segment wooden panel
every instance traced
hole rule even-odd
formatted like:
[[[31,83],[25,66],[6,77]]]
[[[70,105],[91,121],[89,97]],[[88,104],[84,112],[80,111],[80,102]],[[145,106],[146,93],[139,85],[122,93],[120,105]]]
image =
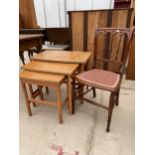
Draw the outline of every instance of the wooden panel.
[[[113,11],[112,20],[112,27],[120,27],[124,28],[122,27],[127,27],[127,23],[129,12],[128,10],[121,10],[119,11],[115,10]],[[111,58],[113,61],[116,55],[116,50],[118,49],[115,49],[115,44],[118,44],[119,37],[117,36],[118,38],[114,40],[112,48]],[[122,52],[119,52],[118,60],[121,60],[122,56]],[[122,41],[120,45],[120,51],[122,51],[123,45],[124,42]]]
[[[96,51],[100,54],[98,54],[99,58],[102,58],[104,54],[103,50],[104,52],[105,43],[104,39],[106,39],[102,36],[104,35],[102,35],[98,37],[98,41],[97,42],[98,46],[98,50]],[[98,13],[100,14],[99,21],[97,22],[99,22],[98,26],[101,27],[107,27],[108,23],[107,16],[108,18],[109,14],[108,16],[109,12],[105,11]],[[102,65],[103,67],[103,63],[99,62],[98,62],[97,66],[99,69]],[[92,52],[94,49],[95,48],[92,48]]]
[[[84,32],[83,27],[84,21],[83,23],[84,17],[82,12],[77,12],[76,14],[72,14],[72,32],[75,32],[73,33],[72,34],[72,48],[75,52],[75,50],[78,51],[83,51],[83,45],[84,47],[83,41],[84,43],[83,30]]]
[[[86,34],[88,35],[87,40],[88,43],[86,43],[87,45],[87,49],[88,51],[93,50],[93,43],[95,28],[98,26],[118,27],[127,27],[127,23],[128,19],[129,21],[131,20],[131,16],[129,14],[129,10],[132,12],[132,9],[110,9],[112,10],[101,10],[83,11],[69,11],[70,17],[70,27],[72,35],[71,36],[72,42],[72,46],[73,50],[85,50],[81,47],[83,47],[83,37],[84,39],[83,33],[84,31],[88,31]],[[88,23],[84,21],[84,15],[87,11],[88,17]],[[84,26],[84,24],[88,24],[89,25]],[[83,29],[83,28],[88,28],[84,30]],[[128,25],[130,26],[129,23]]]
[[[71,36],[72,46],[72,50],[76,50],[91,51],[92,53],[91,59],[89,63],[90,68],[92,63],[93,57],[93,51],[94,37],[95,29],[98,27],[122,27],[122,28],[126,27],[130,27],[132,13],[133,9],[108,9],[110,10],[105,10],[77,11],[69,11],[70,17],[70,26]],[[108,40],[104,42],[103,37],[100,37],[98,41],[99,48],[98,49],[100,52],[100,57],[101,57],[107,53],[105,52],[104,54],[103,51],[104,47],[105,49],[105,45],[104,45]],[[116,49],[114,48],[112,49],[111,58],[113,59],[116,55]],[[122,56],[122,53],[119,53],[118,60],[120,60]],[[116,41],[111,43],[114,45],[118,43],[118,39],[116,39]],[[124,41],[122,41],[121,44],[121,48],[125,47],[124,46]],[[88,48],[85,48],[85,44],[86,46]],[[86,16],[87,14],[87,18],[85,18]]]
[[[119,27],[117,26],[122,27],[126,27],[126,23],[128,14],[128,10],[124,9],[125,10],[118,10],[120,11],[114,10],[113,9],[112,18],[112,27]]]
[[[19,29],[22,29],[23,27],[21,15],[19,15]]]
[[[21,28],[38,28],[36,17],[34,6],[34,4],[32,0],[21,0],[19,1],[20,7],[20,13],[22,20],[23,27]]]
[[[97,12],[90,12],[88,15],[88,34],[87,32],[88,36],[88,40],[87,49],[88,51],[92,51],[94,43],[94,34],[95,30],[98,26],[99,17],[99,13]]]
[[[135,80],[135,33],[134,35],[131,42],[131,46],[129,60],[127,69],[126,78],[130,80]],[[131,27],[135,25],[135,10],[134,8],[132,13],[130,27]],[[135,8],[135,0],[133,0],[131,2],[131,6],[129,7]]]
[[[88,17],[88,38],[87,51],[91,51],[92,53],[88,66],[91,67],[91,66],[93,59],[93,52],[92,52],[94,48],[94,33],[97,27],[100,26],[106,26],[107,22],[106,18],[107,16],[107,12],[100,12],[96,11],[94,12],[89,12]],[[100,42],[100,46],[98,50],[102,50],[101,51],[103,50],[103,38],[102,36],[98,42]],[[102,56],[102,52],[99,53],[101,53],[101,58]],[[106,20],[101,20],[104,19]]]
[[[135,80],[135,35],[134,35],[131,42],[131,46],[129,60],[127,69],[126,78],[131,80]]]

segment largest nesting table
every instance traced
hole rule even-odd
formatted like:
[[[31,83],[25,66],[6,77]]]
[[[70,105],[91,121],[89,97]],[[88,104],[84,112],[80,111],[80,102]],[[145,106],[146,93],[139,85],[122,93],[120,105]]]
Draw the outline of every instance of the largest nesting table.
[[[43,52],[34,56],[32,62],[22,67],[26,70],[40,72],[48,73],[52,74],[56,74],[65,75],[67,78],[68,99],[69,106],[69,110],[72,115],[74,112],[72,100],[72,77],[75,72],[78,69],[78,67],[80,72],[84,71],[84,67],[88,60],[91,54],[90,52],[72,51],[48,51],[50,50]]]

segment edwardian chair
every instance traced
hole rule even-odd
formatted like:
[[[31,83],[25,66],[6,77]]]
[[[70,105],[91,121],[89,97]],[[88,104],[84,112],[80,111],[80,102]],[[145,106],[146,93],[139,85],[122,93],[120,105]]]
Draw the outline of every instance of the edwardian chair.
[[[92,87],[90,89],[86,89],[86,92],[83,92],[83,88],[79,91],[78,96],[82,101],[85,101],[107,110],[108,110],[108,114],[107,125],[106,131],[109,132],[109,131],[111,120],[114,104],[118,105],[119,99],[119,92],[123,74],[125,70],[127,60],[129,53],[130,43],[134,28],[130,29],[131,28],[108,28],[98,27],[95,33],[94,44],[93,62],[92,69],[84,72],[77,75],[75,79],[78,81],[79,85],[88,86]],[[105,106],[89,99],[83,96],[89,91],[95,88],[105,90],[110,92],[110,97],[109,106]]]

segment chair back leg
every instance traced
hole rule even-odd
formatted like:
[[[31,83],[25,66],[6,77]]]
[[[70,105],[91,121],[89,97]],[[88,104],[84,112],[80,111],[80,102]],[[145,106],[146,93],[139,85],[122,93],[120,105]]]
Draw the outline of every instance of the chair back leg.
[[[116,106],[120,105],[119,104],[119,97],[120,87],[116,94]]]
[[[111,91],[109,103],[108,115],[107,126],[106,131],[109,132],[110,130],[110,126],[112,115],[114,104],[114,100],[115,94],[112,92]]]

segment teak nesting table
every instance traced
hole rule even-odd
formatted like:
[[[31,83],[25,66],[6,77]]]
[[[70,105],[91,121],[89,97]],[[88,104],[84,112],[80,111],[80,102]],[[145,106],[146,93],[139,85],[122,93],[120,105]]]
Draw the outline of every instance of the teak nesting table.
[[[91,54],[90,52],[71,51],[45,51],[41,53],[34,56],[32,62],[22,67],[27,71],[36,72],[52,74],[63,75],[66,77],[67,77],[67,81],[68,97],[69,111],[72,115],[73,113],[72,92],[72,77],[75,72],[79,69],[81,73],[84,69],[84,66],[87,62]]]
[[[32,116],[32,113],[30,103],[36,104],[40,104],[52,106],[56,106],[58,110],[58,117],[60,125],[62,122],[63,124],[63,115],[62,111],[63,105],[61,97],[61,91],[60,86],[64,80],[65,76],[63,75],[58,75],[46,74],[34,72],[25,71],[25,70],[20,73],[20,77],[21,85],[23,89],[24,96],[27,109],[29,116]],[[41,87],[48,87],[54,89],[56,93],[57,100],[56,102],[44,100],[42,95],[41,97],[40,95],[40,99],[36,99],[36,97],[41,93],[37,90],[33,92],[32,87],[33,83],[34,84]],[[29,94],[26,87],[27,85],[29,88]]]

